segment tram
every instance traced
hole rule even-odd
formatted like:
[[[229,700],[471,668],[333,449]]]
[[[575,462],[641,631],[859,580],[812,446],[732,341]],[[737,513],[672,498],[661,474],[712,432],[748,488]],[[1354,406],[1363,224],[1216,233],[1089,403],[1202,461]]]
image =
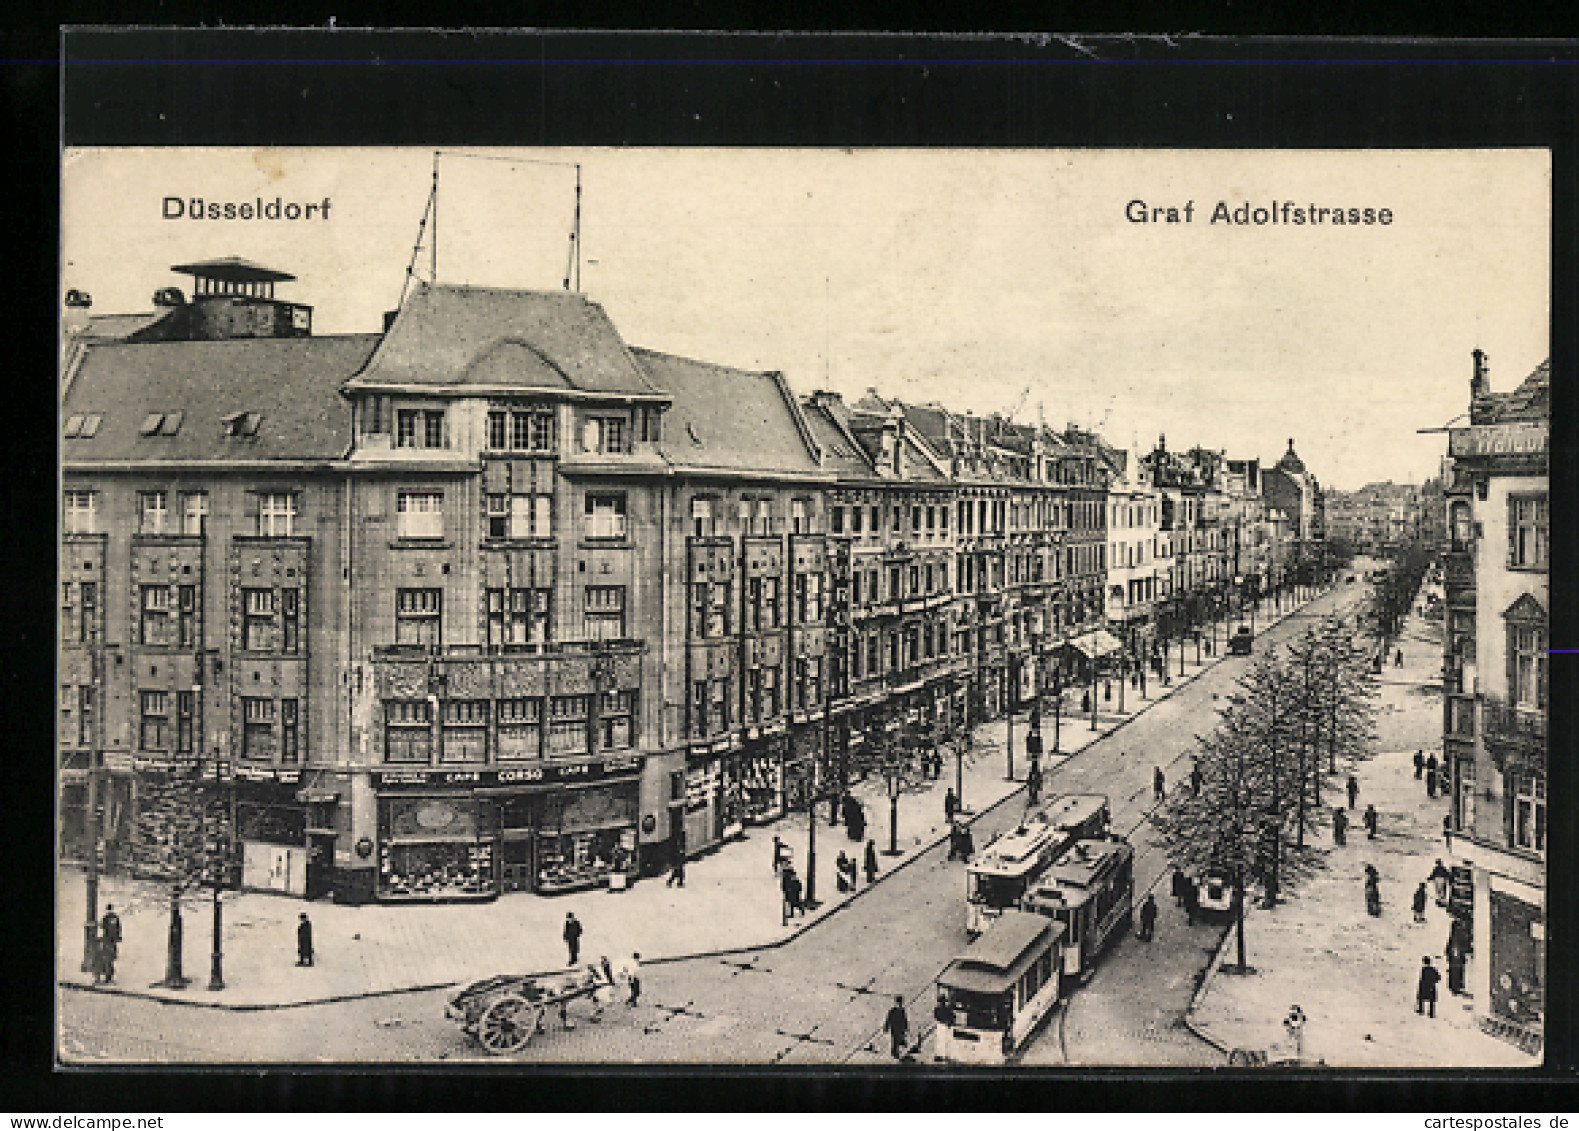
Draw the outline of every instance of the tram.
[[[1019,1050],[1059,1000],[1061,955],[1066,928],[1045,916],[1008,909],[938,976],[933,1059],[955,1063],[992,1065],[1003,1064]]]
[[[993,839],[967,867],[966,930],[973,936],[981,933],[1007,909],[1018,907],[1028,889],[1036,883],[1072,842],[1078,839],[1104,836],[1109,822],[1108,797],[1094,794],[1071,794],[1054,798],[1015,828]]]
[[[1063,976],[1087,980],[1103,950],[1132,923],[1134,849],[1121,838],[1077,840],[1048,871],[1043,880],[1029,891],[1023,900],[1023,909],[1047,916],[1064,927]]]

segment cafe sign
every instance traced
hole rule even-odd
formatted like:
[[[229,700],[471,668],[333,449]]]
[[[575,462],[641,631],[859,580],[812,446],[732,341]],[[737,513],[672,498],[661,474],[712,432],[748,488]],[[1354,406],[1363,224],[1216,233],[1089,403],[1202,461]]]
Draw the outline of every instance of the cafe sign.
[[[640,756],[630,755],[575,763],[561,763],[492,769],[464,770],[441,770],[423,769],[375,771],[372,775],[374,787],[384,789],[422,787],[487,788],[518,786],[576,784],[623,777],[640,772]]]
[[[1470,458],[1503,455],[1544,455],[1548,449],[1548,426],[1542,422],[1512,422],[1500,424],[1482,425],[1451,429],[1449,437],[1449,455],[1458,458]]]

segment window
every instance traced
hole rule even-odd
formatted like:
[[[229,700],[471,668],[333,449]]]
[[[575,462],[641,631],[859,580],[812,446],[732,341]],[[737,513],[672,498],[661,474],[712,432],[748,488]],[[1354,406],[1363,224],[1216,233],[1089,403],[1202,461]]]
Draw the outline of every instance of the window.
[[[946,504],[938,507],[938,527],[941,534],[946,537],[949,529],[949,508]]]
[[[197,616],[197,590],[195,586],[185,585],[178,588],[178,609],[179,623],[178,632],[179,648],[188,649],[196,647],[198,643]]]
[[[731,630],[730,615],[730,593],[731,587],[729,583],[712,583],[709,587],[709,602],[707,610],[706,636],[728,636]]]
[[[922,528],[922,508],[918,505],[911,507],[911,531],[913,535],[919,536]]]
[[[78,745],[85,747],[93,745],[95,738],[95,696],[93,687],[85,685],[78,688],[77,718],[78,728]]]
[[[554,696],[550,700],[549,754],[559,756],[586,754],[588,749],[588,696]]]
[[[441,644],[442,591],[438,589],[402,589],[397,591],[396,616],[396,643],[435,646]]]
[[[798,498],[791,500],[791,533],[802,534],[811,532],[808,513],[808,500]]]
[[[259,498],[259,535],[268,537],[292,536],[297,510],[296,497],[292,494],[284,493],[264,493]]]
[[[162,751],[168,748],[168,727],[169,697],[166,691],[144,691],[140,693],[141,722],[138,747],[145,751]]]
[[[517,495],[494,493],[486,495],[487,536],[492,539],[543,537],[552,537],[552,495]]]
[[[1510,698],[1517,707],[1534,710],[1546,707],[1546,629],[1541,625],[1513,624],[1510,628],[1510,672],[1512,679]]]
[[[588,586],[585,591],[584,638],[590,640],[615,640],[625,637],[625,586]]]
[[[780,690],[780,669],[775,666],[761,668],[761,676],[764,717],[771,718],[780,714],[782,709]]]
[[[242,753],[244,757],[272,760],[275,755],[275,701],[269,698],[243,698],[243,732]]]
[[[657,408],[647,408],[639,411],[641,431],[641,440],[649,442],[660,442],[662,438],[662,410]]]
[[[605,750],[627,749],[633,745],[633,723],[636,699],[635,691],[627,690],[605,692],[602,697],[599,724],[599,748]]]
[[[399,409],[396,415],[396,443],[398,448],[415,448],[418,422],[420,414],[417,410]]]
[[[740,532],[744,535],[749,535],[753,534],[752,523],[752,500],[742,498],[737,505],[737,515]]]
[[[743,721],[749,723],[759,723],[763,720],[762,705],[762,674],[760,668],[749,668],[745,674],[745,689],[746,703]]]
[[[501,760],[531,759],[541,757],[541,718],[542,700],[534,697],[499,700],[497,707],[498,741],[497,755]]]
[[[902,596],[902,572],[900,566],[890,566],[888,572],[888,586],[887,601],[899,601]]]
[[[490,702],[486,700],[446,700],[443,705],[441,761],[448,763],[469,763],[486,762]]]
[[[831,508],[830,519],[830,531],[834,534],[844,534],[844,519],[845,511],[843,506],[835,506]]]
[[[585,499],[584,537],[591,539],[622,539],[626,537],[626,496],[622,494],[588,494]]]
[[[489,411],[487,419],[487,445],[490,450],[505,450],[507,445],[508,414],[503,411]]]
[[[442,411],[428,410],[423,412],[424,436],[424,446],[428,448],[439,448],[444,447],[444,415]]]
[[[909,566],[909,587],[908,592],[912,597],[922,595],[921,582],[920,567],[916,565]]]
[[[857,607],[861,605],[862,581],[862,576],[860,572],[856,572],[851,575],[850,596],[851,605]]]
[[[209,503],[207,494],[203,492],[192,492],[181,495],[181,533],[186,536],[202,537],[206,532],[206,519],[209,513]]]
[[[732,724],[730,681],[726,679],[718,679],[711,682],[711,697],[710,716],[715,730],[728,730]]]
[[[496,650],[506,646],[539,645],[547,643],[551,600],[551,589],[508,588],[487,590],[488,646]]]
[[[280,701],[281,733],[280,759],[283,764],[292,765],[297,764],[300,759],[300,743],[298,710],[299,702],[297,698],[285,698]]]
[[[66,580],[62,585],[61,609],[59,619],[62,644],[69,644],[79,640],[82,628],[76,617],[76,609],[73,603],[73,584]]]
[[[897,534],[902,532],[903,518],[903,513],[902,508],[896,504],[891,509],[891,529],[893,533]]]
[[[280,651],[289,654],[297,654],[300,650],[300,591],[296,587],[280,590],[281,626],[281,638]]]
[[[487,529],[487,537],[503,539],[513,536],[511,518],[511,496],[500,493],[490,493],[485,498]]]
[[[1546,782],[1543,774],[1513,773],[1512,777],[1513,791],[1513,842],[1518,847],[1544,854],[1547,816]]]
[[[150,647],[169,647],[172,643],[170,629],[169,587],[161,585],[145,585],[140,587],[140,602],[141,614],[139,644]]]
[[[816,573],[802,573],[795,576],[796,624],[819,624],[823,618],[822,587],[823,575]]]
[[[762,589],[762,629],[772,629],[780,626],[780,608],[779,593],[780,581],[778,577],[770,576],[761,579]]]
[[[850,525],[851,533],[858,535],[862,533],[864,510],[861,506],[852,506],[850,509]]]
[[[628,454],[631,450],[629,436],[628,422],[625,418],[611,417],[598,420],[601,434],[601,443],[598,449],[602,454]]]
[[[821,657],[800,657],[795,660],[796,670],[796,710],[813,710],[821,701]]]
[[[97,533],[97,492],[84,490],[68,490],[64,492],[63,531],[68,534],[86,534]]]
[[[708,498],[696,498],[692,500],[691,509],[694,537],[711,537],[714,531],[713,506],[713,501]]]
[[[1543,569],[1547,567],[1548,535],[1548,504],[1545,496],[1510,496],[1509,503],[1510,566],[1517,568]]]
[[[138,533],[142,535],[160,535],[166,533],[168,518],[168,493],[163,491],[140,492],[138,499],[139,526]]]
[[[709,733],[708,709],[709,705],[708,680],[693,681],[691,701],[691,737],[703,737]]]
[[[385,701],[385,756],[387,762],[426,763],[431,762],[432,734],[432,704],[426,699]]]
[[[403,492],[397,493],[397,537],[404,539],[438,539],[444,536],[442,492]]]
[[[772,512],[772,503],[770,499],[763,498],[756,501],[756,528],[755,533],[765,536],[770,536],[775,533]]]
[[[194,722],[195,716],[195,694],[190,691],[183,691],[176,694],[177,707],[176,748],[178,753],[190,754],[194,752],[195,746]]]
[[[275,632],[275,617],[277,609],[274,589],[243,589],[242,649],[246,651],[272,651],[276,649]]]
[[[79,639],[83,642],[92,642],[98,638],[98,586],[96,582],[83,581],[78,585],[81,616]]]

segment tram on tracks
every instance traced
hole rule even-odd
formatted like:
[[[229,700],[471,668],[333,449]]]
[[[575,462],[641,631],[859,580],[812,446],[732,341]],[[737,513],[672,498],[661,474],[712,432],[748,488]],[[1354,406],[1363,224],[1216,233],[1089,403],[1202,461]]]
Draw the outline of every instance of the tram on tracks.
[[[1019,907],[1028,890],[1036,884],[1071,844],[1080,839],[1105,836],[1110,818],[1108,797],[1096,794],[1073,794],[1056,797],[1013,829],[1001,834],[982,849],[967,867],[966,930],[972,937],[982,933],[1007,910]]]
[[[1076,840],[1047,872],[1042,881],[1028,891],[1022,903],[1024,910],[1046,916],[1066,928],[1062,951],[1064,978],[1089,979],[1097,959],[1112,941],[1133,924],[1133,847],[1119,837]]]
[[[966,1064],[996,1065],[1005,1063],[1020,1049],[1059,1000],[1061,989],[1060,967],[1066,927],[1046,916],[1011,909],[1003,911],[990,927],[947,967],[937,980],[936,1026],[933,1053],[935,1060]]]

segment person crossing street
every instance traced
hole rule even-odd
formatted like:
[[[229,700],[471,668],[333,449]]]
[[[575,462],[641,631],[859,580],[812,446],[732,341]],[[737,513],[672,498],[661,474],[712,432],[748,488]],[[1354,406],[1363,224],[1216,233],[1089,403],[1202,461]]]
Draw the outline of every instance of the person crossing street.
[[[1139,915],[1139,929],[1138,936],[1140,940],[1148,943],[1153,940],[1157,911],[1157,906],[1154,896],[1148,893],[1140,908]]]

